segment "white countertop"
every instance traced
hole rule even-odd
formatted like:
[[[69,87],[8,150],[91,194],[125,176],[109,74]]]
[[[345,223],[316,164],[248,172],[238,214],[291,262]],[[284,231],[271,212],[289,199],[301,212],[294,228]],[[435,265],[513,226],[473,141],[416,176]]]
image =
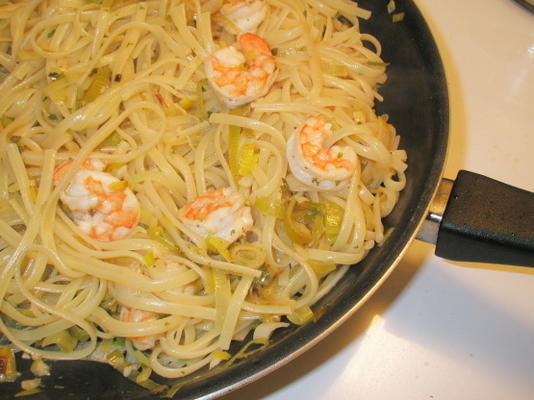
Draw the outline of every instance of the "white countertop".
[[[433,246],[415,242],[392,275],[370,300],[340,328],[304,355],[266,377],[225,397],[224,400],[243,399],[337,399],[437,399],[442,400],[455,399],[534,399],[534,270],[478,264],[452,263],[435,257]],[[469,169],[534,192],[534,16],[511,0],[416,0],[436,38],[445,64],[449,85],[451,105],[451,135],[446,176],[454,178],[458,169]],[[397,8],[402,10],[402,0],[397,0]]]

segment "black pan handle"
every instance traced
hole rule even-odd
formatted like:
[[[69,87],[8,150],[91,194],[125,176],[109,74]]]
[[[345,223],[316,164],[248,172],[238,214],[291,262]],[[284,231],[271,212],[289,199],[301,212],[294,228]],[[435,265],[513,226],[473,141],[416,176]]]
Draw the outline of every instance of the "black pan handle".
[[[472,172],[461,170],[455,181],[443,179],[430,208],[427,218],[416,238],[436,244],[436,255],[450,260],[501,264],[534,267],[534,193],[520,189]]]

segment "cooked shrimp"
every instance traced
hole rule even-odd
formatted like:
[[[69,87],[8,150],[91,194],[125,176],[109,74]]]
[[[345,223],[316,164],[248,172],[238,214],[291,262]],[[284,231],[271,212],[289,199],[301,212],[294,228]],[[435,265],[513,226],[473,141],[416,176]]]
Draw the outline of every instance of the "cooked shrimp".
[[[238,36],[238,48],[231,46],[220,49],[207,58],[205,65],[206,74],[211,85],[229,107],[235,107],[252,101],[267,94],[275,78],[275,58],[272,54],[269,44],[262,38],[252,33],[245,33]]]
[[[267,7],[262,0],[226,0],[220,10],[220,13],[229,20],[242,32],[250,32],[255,33],[259,24],[262,22],[266,15]]]
[[[97,240],[107,242],[121,239],[127,236],[132,229],[137,225],[140,214],[140,208],[137,199],[131,190],[125,186],[125,182],[121,182],[118,178],[102,171],[106,165],[100,160],[91,159],[86,161],[81,169],[74,174],[72,181],[69,185],[60,195],[60,199],[72,212],[72,218],[84,233]],[[71,165],[73,161],[68,161],[57,168],[53,178],[56,183],[64,176]]]
[[[324,190],[335,190],[343,187],[354,172],[357,160],[357,155],[351,147],[335,145],[329,148],[322,147],[326,141],[332,134],[331,125],[322,114],[310,118],[292,134],[288,141],[287,148],[287,156],[290,168],[295,177],[304,184]]]
[[[126,322],[139,322],[152,321],[158,319],[158,314],[148,311],[141,310],[122,306],[119,317],[121,321]],[[134,337],[130,338],[137,349],[141,351],[147,350],[154,347],[157,339],[157,335],[148,336]]]
[[[235,241],[239,238],[252,227],[253,221],[250,208],[245,206],[245,199],[242,194],[230,188],[220,188],[208,192],[198,197],[181,208],[179,212],[179,218],[185,224],[203,237],[211,236],[215,236],[225,240],[230,243]]]

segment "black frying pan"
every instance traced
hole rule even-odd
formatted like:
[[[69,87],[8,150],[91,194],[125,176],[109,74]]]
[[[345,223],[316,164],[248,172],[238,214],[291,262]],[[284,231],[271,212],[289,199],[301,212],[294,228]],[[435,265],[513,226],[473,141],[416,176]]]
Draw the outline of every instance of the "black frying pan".
[[[277,331],[270,347],[226,369],[217,368],[212,371],[202,371],[183,380],[184,385],[176,395],[176,399],[211,398],[221,395],[255,380],[286,363],[311,347],[339,325],[363,303],[387,277],[417,232],[425,239],[437,242],[437,254],[448,258],[475,261],[499,262],[519,265],[534,266],[534,194],[506,186],[478,175],[465,172],[461,173],[450,193],[452,182],[442,181],[441,176],[446,153],[448,130],[448,104],[446,82],[443,68],[436,46],[420,13],[411,1],[397,1],[405,15],[403,22],[393,23],[386,9],[386,1],[366,0],[359,4],[373,12],[372,20],[362,22],[362,30],[376,36],[384,46],[383,58],[391,64],[388,70],[389,79],[380,91],[387,101],[377,106],[380,113],[388,113],[402,138],[401,145],[409,153],[408,183],[394,211],[384,223],[396,228],[381,248],[374,249],[358,267],[351,268],[345,278],[316,306],[328,308],[317,321],[301,326]],[[90,362],[50,362],[52,375],[42,379],[44,391],[27,399],[119,399],[142,399],[157,398],[123,377],[109,366]],[[0,398],[8,398],[20,391],[20,380],[15,383],[0,385]],[[19,371],[23,371],[22,379],[33,378],[29,371],[30,361],[18,359]],[[520,202],[521,208],[503,204],[503,198],[507,202]],[[518,214],[497,211],[499,206],[505,210],[519,210]],[[430,206],[439,187],[438,201]],[[179,380],[163,380],[162,383],[173,384]],[[443,216],[443,206],[448,200],[449,204]],[[481,194],[472,189],[483,190]],[[497,221],[488,226],[488,221]]]

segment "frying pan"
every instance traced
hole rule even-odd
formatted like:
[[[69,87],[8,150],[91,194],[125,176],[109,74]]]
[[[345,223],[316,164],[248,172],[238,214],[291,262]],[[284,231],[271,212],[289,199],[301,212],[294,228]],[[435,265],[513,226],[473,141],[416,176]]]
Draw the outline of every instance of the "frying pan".
[[[448,103],[445,77],[435,44],[418,10],[409,0],[401,3],[406,18],[400,23],[393,24],[382,1],[360,1],[362,6],[373,11],[373,20],[362,24],[362,30],[374,34],[384,44],[384,59],[392,64],[388,68],[389,82],[380,90],[387,102],[378,106],[379,112],[388,114],[402,137],[401,146],[407,150],[409,155],[408,184],[393,214],[385,220],[385,225],[395,227],[394,231],[383,246],[373,250],[365,260],[350,271],[340,285],[319,303],[317,307],[327,307],[327,311],[316,321],[305,326],[289,328],[276,334],[270,347],[227,369],[217,369],[191,377],[175,397],[184,399],[215,397],[263,376],[308,349],[334,329],[363,303],[389,274],[422,224],[428,225],[421,236],[434,241],[441,210],[432,205],[429,225],[424,222],[433,198],[440,185],[448,135]],[[46,391],[33,397],[45,399],[60,398],[154,398],[107,366],[88,362],[57,362],[52,364],[52,377],[42,379]],[[445,252],[449,257],[460,258],[466,254],[469,259],[494,253],[498,258],[508,254],[513,259],[495,260],[510,263],[515,262],[530,266],[534,258],[532,233],[527,230],[518,243],[508,239],[506,233],[516,233],[522,230],[511,227],[505,232],[490,235],[484,226],[471,231],[454,219],[445,233],[458,242],[472,244],[471,250],[459,252],[456,245],[450,246],[441,234],[438,252]],[[473,189],[473,183],[484,185],[488,182],[483,178],[469,174],[462,174],[459,181],[460,189],[465,186]],[[2,392],[8,395],[20,391],[19,383],[2,385]],[[452,202],[462,200],[471,193],[457,188],[451,197]],[[529,216],[534,215],[532,207],[526,210],[520,221],[527,221],[526,228],[534,226]],[[501,190],[510,190],[522,200],[533,195],[503,186]],[[19,359],[19,370],[28,371],[29,362]],[[497,250],[479,238],[491,239],[499,245]],[[448,193],[445,189],[441,198],[445,203]],[[446,214],[443,225],[451,221]],[[493,185],[488,193],[496,192]],[[473,210],[462,214],[473,215]],[[499,194],[494,201],[503,199]],[[25,371],[23,378],[30,378]],[[447,253],[452,249],[454,254]]]

